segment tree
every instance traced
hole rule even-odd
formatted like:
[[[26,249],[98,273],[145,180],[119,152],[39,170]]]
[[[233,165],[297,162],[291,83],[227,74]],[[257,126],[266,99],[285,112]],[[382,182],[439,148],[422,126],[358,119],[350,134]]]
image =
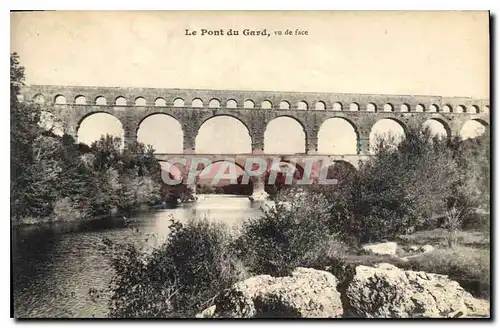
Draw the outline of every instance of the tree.
[[[24,69],[20,64],[18,54],[12,53],[10,59],[10,90],[11,140],[10,144],[11,150],[11,215],[14,219],[26,215],[30,215],[29,210],[31,199],[34,195],[31,190],[31,184],[37,179],[34,165],[34,148],[35,140],[40,136],[42,132],[38,124],[40,116],[40,108],[34,105],[19,102],[18,97],[25,80]]]
[[[372,158],[361,165],[357,174],[343,184],[339,192],[330,194],[331,201],[334,205],[332,213],[332,225],[335,225],[337,230],[344,232],[353,237],[359,242],[368,242],[381,240],[394,237],[409,230],[431,226],[437,221],[437,214],[443,214],[447,207],[448,201],[453,192],[455,183],[458,179],[456,163],[446,141],[432,136],[429,130],[420,131],[416,129],[410,129],[407,133],[406,138],[396,145],[390,140],[381,139]]]

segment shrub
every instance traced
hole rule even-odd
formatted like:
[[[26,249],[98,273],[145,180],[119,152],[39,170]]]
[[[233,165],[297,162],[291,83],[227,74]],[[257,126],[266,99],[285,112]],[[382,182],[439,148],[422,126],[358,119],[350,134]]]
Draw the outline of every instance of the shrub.
[[[84,217],[85,215],[78,207],[69,197],[64,197],[66,198],[59,199],[55,202],[53,211],[54,215],[54,221],[71,221],[80,219]]]
[[[461,246],[451,249],[439,249],[421,256],[411,258],[409,263],[412,270],[429,272],[447,275],[452,279],[460,283],[461,286],[475,296],[489,299],[490,281],[490,251],[487,250]]]
[[[343,251],[344,247],[329,230],[329,214],[330,206],[322,194],[297,192],[297,189],[281,190],[277,196],[275,207],[266,210],[264,215],[258,218],[254,218],[243,222],[240,235],[237,241],[236,247],[246,267],[254,274],[286,275],[299,266],[320,267],[325,258],[336,256]]]
[[[231,233],[227,226],[221,223],[217,223],[204,219],[191,219],[185,224],[173,221],[167,241],[149,253],[142,251],[132,244],[120,245],[114,244],[107,240],[107,254],[111,256],[111,262],[116,272],[111,284],[110,317],[144,318],[149,317],[185,317],[192,316],[210,305],[213,298],[221,291],[229,287],[244,276],[244,272],[231,247],[232,237]]]

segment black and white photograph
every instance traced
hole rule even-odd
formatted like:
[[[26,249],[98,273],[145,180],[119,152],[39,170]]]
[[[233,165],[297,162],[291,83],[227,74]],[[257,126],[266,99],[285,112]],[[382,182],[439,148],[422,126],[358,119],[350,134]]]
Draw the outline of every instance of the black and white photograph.
[[[491,197],[490,32],[492,16],[486,11],[62,11],[10,11],[10,173],[11,317],[18,319],[190,319],[201,321],[228,319],[491,319]]]

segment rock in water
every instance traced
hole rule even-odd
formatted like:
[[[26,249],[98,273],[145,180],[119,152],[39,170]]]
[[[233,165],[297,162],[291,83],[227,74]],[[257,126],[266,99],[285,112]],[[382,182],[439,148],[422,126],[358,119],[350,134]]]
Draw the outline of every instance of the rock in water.
[[[374,267],[362,266],[357,266],[353,276],[347,286],[345,293],[349,316],[373,318],[405,318],[428,317],[456,317],[461,311],[464,316],[489,316],[489,301],[476,299],[455,281],[450,280],[447,276],[423,272],[407,271],[402,270],[390,264],[383,263]]]
[[[397,245],[397,243],[393,242],[384,242],[386,243],[382,243],[365,245],[361,248],[366,252],[367,252],[379,255],[396,255]]]
[[[198,314],[197,318],[252,318],[287,317],[310,318],[334,318],[342,316],[343,310],[339,292],[337,290],[337,279],[330,273],[313,269],[298,268],[293,271],[292,276],[282,277],[272,277],[268,275],[262,275],[253,277],[235,284],[231,289],[216,298],[215,305]]]

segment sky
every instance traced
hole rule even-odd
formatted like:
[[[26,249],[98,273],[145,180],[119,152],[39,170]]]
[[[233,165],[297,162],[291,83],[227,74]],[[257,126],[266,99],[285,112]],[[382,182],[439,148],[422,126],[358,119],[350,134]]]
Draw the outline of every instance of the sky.
[[[86,85],[144,87],[301,91],[359,93],[489,97],[489,18],[487,12],[229,12],[59,12],[11,13],[11,49],[19,54],[21,64],[25,66],[28,84]],[[248,132],[229,118],[220,118],[219,123],[203,126],[196,150],[211,153],[216,145],[227,152],[245,152]],[[160,119],[146,122],[140,136],[141,140],[157,143],[156,148],[170,150],[178,148],[180,135],[175,122]],[[283,120],[280,126],[269,127],[267,149],[271,152],[279,151],[284,144],[292,151],[299,151],[302,135],[295,122]],[[120,123],[103,115],[91,116],[83,125],[78,138],[88,142],[98,137],[103,130],[120,135]],[[349,152],[353,145],[348,139],[349,127],[330,122],[329,128],[324,130],[321,149],[332,150],[334,140],[341,145],[338,152]],[[200,36],[201,30],[240,30],[240,35]],[[270,36],[242,36],[243,29],[268,32]],[[303,32],[307,31],[307,35],[274,35],[275,31]],[[199,35],[186,35],[186,30],[197,31]],[[388,124],[383,130],[397,131]],[[222,125],[228,133],[220,133]]]

